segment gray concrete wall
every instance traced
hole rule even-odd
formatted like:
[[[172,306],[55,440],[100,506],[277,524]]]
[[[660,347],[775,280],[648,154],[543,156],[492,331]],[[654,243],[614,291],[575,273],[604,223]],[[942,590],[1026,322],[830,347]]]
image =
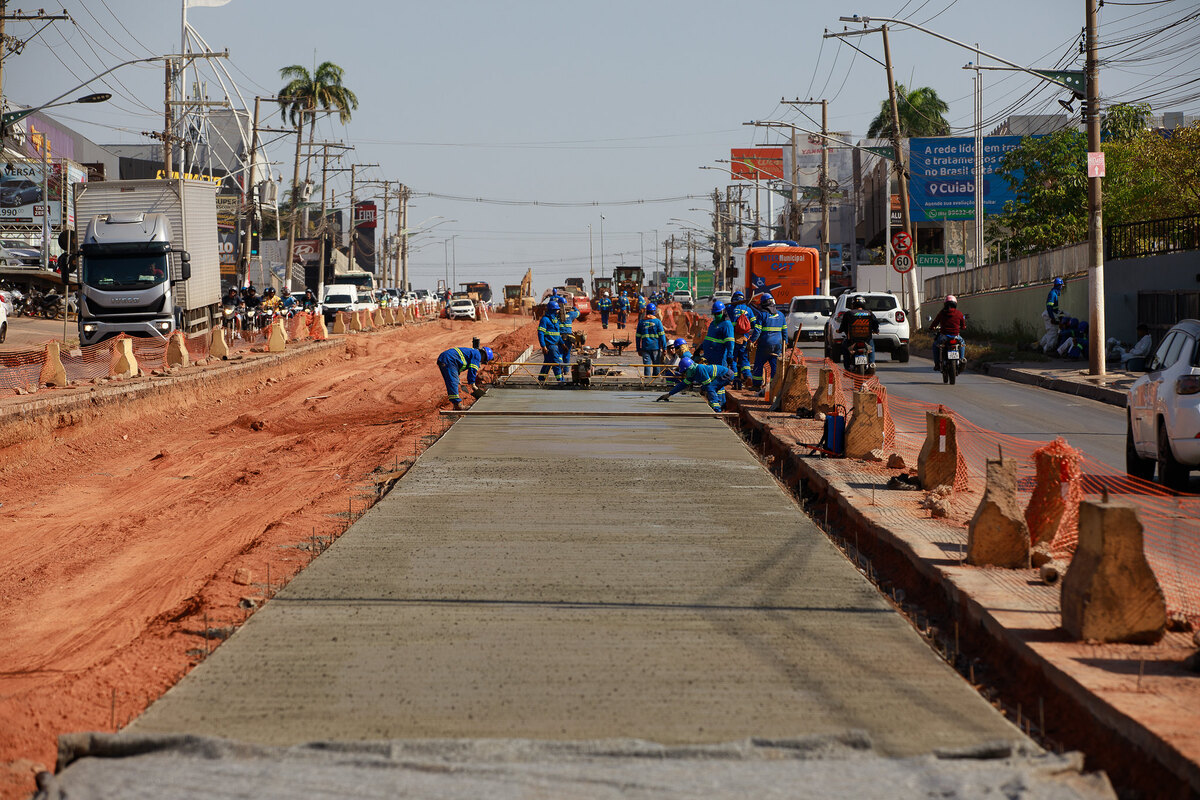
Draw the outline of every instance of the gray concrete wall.
[[[1149,290],[1200,289],[1200,251],[1110,261],[1105,264],[1105,301],[1106,335],[1130,343],[1136,341],[1137,292]],[[970,329],[996,333],[1013,331],[1014,325],[1022,326],[1026,333],[1040,335],[1043,329],[1040,317],[1049,287],[1048,282],[986,293],[958,296],[960,310],[970,316]],[[1068,279],[1059,303],[1066,314],[1084,319],[1089,318],[1088,295],[1088,279],[1085,275]],[[941,309],[942,297],[922,304],[922,318],[924,323]]]

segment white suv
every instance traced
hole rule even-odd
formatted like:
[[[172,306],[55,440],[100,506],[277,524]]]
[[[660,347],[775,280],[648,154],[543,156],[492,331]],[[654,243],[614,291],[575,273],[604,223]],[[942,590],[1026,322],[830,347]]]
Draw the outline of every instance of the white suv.
[[[694,306],[694,301],[691,292],[687,290],[677,290],[672,293],[671,300],[674,303],[678,303],[685,309],[692,309]]]
[[[453,297],[447,308],[447,315],[449,319],[468,319],[474,321],[476,318],[476,312],[475,303],[468,297]]]
[[[789,343],[795,344],[796,340],[817,340],[823,337],[826,324],[833,313],[836,303],[836,297],[824,295],[794,296],[788,307],[786,326]]]
[[[1137,379],[1128,391],[1126,469],[1129,474],[1149,480],[1153,477],[1156,464],[1161,481],[1171,489],[1186,490],[1191,471],[1200,467],[1200,320],[1183,320],[1170,329],[1146,365],[1147,374]]]
[[[837,360],[842,356],[842,340],[845,336],[837,331],[850,300],[854,297],[863,297],[865,309],[872,312],[880,323],[880,328],[873,338],[875,351],[892,353],[892,358],[902,363],[910,361],[910,326],[905,313],[899,306],[895,295],[885,292],[865,292],[847,291],[838,296],[832,315],[826,324],[824,337],[826,358]]]

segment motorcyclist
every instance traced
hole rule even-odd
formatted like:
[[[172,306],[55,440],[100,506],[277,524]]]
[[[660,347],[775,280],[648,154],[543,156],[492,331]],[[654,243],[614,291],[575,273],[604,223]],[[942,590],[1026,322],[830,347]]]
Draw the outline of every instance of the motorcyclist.
[[[258,309],[262,303],[262,299],[257,294],[252,283],[245,291],[243,295],[243,302],[248,309]]]
[[[264,311],[273,311],[279,308],[280,301],[273,287],[265,289],[262,298],[261,306]]]
[[[848,309],[843,315],[839,327],[839,333],[844,334],[843,351],[844,364],[848,370],[852,367],[850,361],[852,346],[859,343],[865,343],[867,349],[868,363],[873,371],[875,363],[875,354],[872,335],[880,330],[880,320],[865,307],[864,297],[855,294],[848,302]]]
[[[957,298],[953,295],[948,295],[945,299],[943,308],[932,321],[930,327],[931,331],[937,332],[933,345],[933,359],[935,371],[941,371],[941,354],[942,346],[948,337],[954,335],[960,336],[966,324],[966,317],[957,308]],[[960,345],[960,361],[965,358],[965,345]]]
[[[291,294],[290,290],[286,287],[282,290],[280,304],[281,308],[286,312],[290,312],[297,309],[297,298]]]
[[[318,305],[316,296],[315,295],[311,288],[306,288],[302,301],[303,306],[306,311],[315,311]]]
[[[243,301],[236,288],[230,287],[227,294],[222,297],[222,305],[226,308],[235,308]]]

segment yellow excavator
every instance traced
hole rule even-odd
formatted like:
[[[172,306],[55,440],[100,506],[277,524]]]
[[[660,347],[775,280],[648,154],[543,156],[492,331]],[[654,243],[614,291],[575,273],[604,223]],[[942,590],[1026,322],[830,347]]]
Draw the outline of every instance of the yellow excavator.
[[[504,290],[505,300],[505,313],[514,314],[523,314],[532,315],[535,302],[532,287],[532,270],[528,270],[519,285],[506,285]]]

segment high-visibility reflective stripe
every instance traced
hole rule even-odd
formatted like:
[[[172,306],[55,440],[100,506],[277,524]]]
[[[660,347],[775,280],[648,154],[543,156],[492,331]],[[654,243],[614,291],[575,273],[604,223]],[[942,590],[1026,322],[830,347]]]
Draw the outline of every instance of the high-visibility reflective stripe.
[[[462,364],[460,371],[469,367],[469,361],[461,349],[456,347],[457,348],[453,348],[454,352],[458,354]]]

